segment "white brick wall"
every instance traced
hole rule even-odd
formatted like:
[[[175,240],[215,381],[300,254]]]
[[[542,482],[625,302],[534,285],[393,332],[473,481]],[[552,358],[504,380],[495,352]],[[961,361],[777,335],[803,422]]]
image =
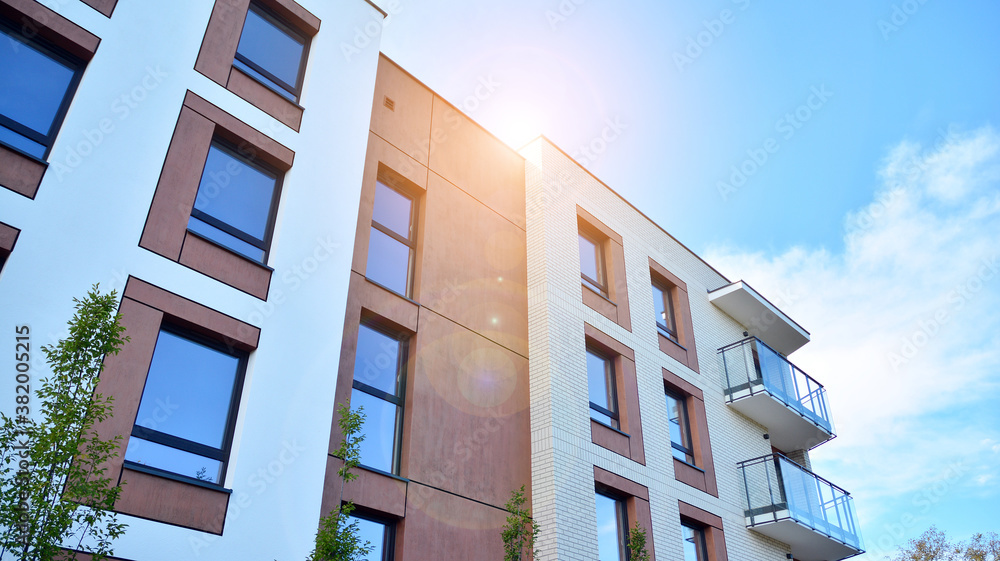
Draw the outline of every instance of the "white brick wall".
[[[745,529],[742,482],[735,464],[771,452],[762,436],[766,429],[725,406],[722,392],[724,373],[716,349],[742,338],[743,327],[708,302],[707,292],[728,282],[543,138],[521,150],[526,159],[528,275],[533,511],[542,529],[539,546],[544,560],[597,560],[593,470],[595,465],[648,487],[657,560],[682,560],[678,499],[722,517],[730,560],[784,560],[788,546]],[[591,440],[585,361],[584,324],[585,320],[635,351],[646,466],[639,464],[596,445]],[[718,499],[674,480],[661,370],[662,366],[703,389],[719,492]],[[576,210],[578,204],[622,236],[632,327],[631,333],[581,302]],[[659,351],[650,289],[649,256],[687,283],[701,374],[696,373]]]

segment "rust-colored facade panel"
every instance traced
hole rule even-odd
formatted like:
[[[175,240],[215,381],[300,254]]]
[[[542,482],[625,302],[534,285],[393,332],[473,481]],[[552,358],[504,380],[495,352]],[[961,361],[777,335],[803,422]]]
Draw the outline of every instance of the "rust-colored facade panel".
[[[584,328],[587,345],[613,358],[615,373],[616,392],[619,398],[618,411],[621,430],[623,434],[592,420],[592,441],[596,444],[613,451],[638,463],[645,465],[644,449],[634,352],[635,351],[586,322]]]
[[[659,346],[661,351],[698,373],[699,369],[689,297],[686,284],[681,279],[649,257],[649,262],[652,281],[664,288],[668,289],[675,314],[677,329],[678,342],[677,343],[659,333]]]
[[[426,167],[428,163],[428,155],[432,148],[430,143],[431,133],[431,115],[434,97],[430,90],[384,56],[380,55],[377,71],[371,122],[371,131],[399,150],[408,155],[419,164]]]
[[[215,134],[232,142],[248,157],[262,161],[282,171],[287,171],[291,168],[294,158],[294,152],[261,132],[188,90],[185,97],[184,106],[204,116],[216,125]]]
[[[701,389],[666,369],[662,369],[665,388],[685,399],[689,420],[693,452],[697,468],[692,467],[674,458],[675,476],[677,480],[718,498],[718,490],[703,393]]]
[[[298,132],[300,127],[303,113],[303,108],[289,101],[246,74],[240,69],[233,67],[230,72],[227,89],[244,99],[251,100],[253,104],[285,125]]]
[[[591,308],[610,320],[617,323],[618,315],[618,308],[616,304],[598,294],[585,285],[581,284],[581,297],[584,304]]]
[[[655,548],[652,527],[652,516],[649,501],[638,497],[632,497],[626,504],[628,520],[630,524],[638,524],[645,531],[646,537],[646,551],[649,555],[650,561],[655,561]]]
[[[402,465],[401,475],[474,500],[501,507],[508,500],[511,491],[530,484],[530,433],[527,359],[500,346],[434,313],[422,310],[413,351],[415,355],[414,371],[408,380],[403,435],[409,446],[409,454]]]
[[[351,471],[357,475],[357,479],[344,485],[343,501],[352,501],[355,505],[364,509],[399,518],[405,516],[407,486],[407,482],[362,468]],[[324,516],[331,512],[339,503],[340,497],[341,481],[336,471],[343,465],[343,461],[333,456],[328,456],[326,476],[321,511]]]
[[[705,472],[686,463],[674,458],[673,462],[675,477],[676,480],[695,488],[703,490],[707,488]]]
[[[525,229],[525,212],[526,204],[524,159],[514,151],[442,99],[435,95],[431,128],[429,168],[520,228]]]
[[[8,255],[13,249],[20,232],[21,230],[0,222],[0,255]]]
[[[127,468],[123,470],[121,480],[123,484],[122,492],[116,505],[116,510],[122,513],[221,535],[223,530],[230,494],[226,492],[132,470]]]
[[[182,249],[178,262],[262,300],[266,300],[273,270],[232,252],[191,232],[186,232]]]
[[[606,299],[588,289],[586,285],[582,285],[582,296],[584,304],[631,332],[631,325],[622,236],[614,231],[583,208],[577,205],[577,221],[580,231],[600,244],[604,261],[603,265],[606,279],[608,293]]]
[[[214,125],[211,121],[195,111],[185,107],[181,111],[166,157],[142,234],[139,245],[176,262],[179,258],[187,226],[197,193],[204,165],[211,143]]]
[[[419,300],[421,305],[523,356],[527,357],[527,273],[525,232],[450,183],[431,172],[425,203],[425,221],[427,228],[423,235]]]
[[[227,82],[249,6],[251,0],[216,0],[206,31],[200,51],[195,64],[195,69],[224,87]]]
[[[34,199],[43,176],[47,168],[47,165],[4,146],[0,145],[0,185],[10,190],[29,198]]]
[[[397,561],[426,561],[430,559],[476,561],[490,561],[502,559],[504,555],[502,541],[499,537],[507,515],[505,510],[488,506],[429,487],[412,482],[409,486],[406,515],[397,533]]]
[[[595,420],[591,419],[591,424],[592,442],[597,445],[616,453],[624,457],[629,457],[630,453],[629,436],[615,430]]]
[[[100,42],[100,38],[48,8],[41,3],[34,0],[0,0],[0,16],[18,22],[30,33],[35,33],[73,55],[87,61],[91,59],[96,51]]]
[[[116,6],[118,0],[82,0],[84,3],[93,8],[103,15],[110,18]]]
[[[621,476],[594,465],[594,479],[596,484],[612,489],[623,495],[639,498],[645,501],[649,502],[648,488]]]
[[[682,501],[678,501],[681,517],[689,520],[701,526],[704,532],[710,561],[729,561],[725,544],[723,523],[722,518]]]
[[[687,518],[700,524],[714,528],[723,529],[723,521],[721,517],[679,500],[678,503],[681,517]]]

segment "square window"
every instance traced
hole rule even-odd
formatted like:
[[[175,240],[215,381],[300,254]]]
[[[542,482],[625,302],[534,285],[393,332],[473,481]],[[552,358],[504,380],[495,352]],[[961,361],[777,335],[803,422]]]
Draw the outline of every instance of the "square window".
[[[624,501],[596,492],[596,505],[599,561],[627,561],[626,540],[628,525]]]
[[[399,453],[401,438],[403,395],[405,380],[406,344],[399,337],[385,333],[363,322],[359,327],[357,349],[354,368],[351,401],[351,408],[363,407],[366,418],[361,431],[365,438],[361,445],[360,461],[365,466],[388,473],[397,474],[399,469]]]
[[[686,523],[682,523],[682,535],[683,543],[684,561],[708,561],[708,557],[706,552],[705,533],[703,529],[690,525]]]
[[[0,56],[0,142],[42,161],[47,157],[80,79],[85,63],[37,37],[28,38],[11,25],[0,20],[0,42],[3,52]]]
[[[390,561],[393,557],[394,528],[392,524],[387,523],[363,516],[351,515],[349,521],[358,523],[358,535],[362,544],[366,542],[373,548],[366,556],[365,559],[369,561]]]
[[[308,39],[267,9],[255,3],[251,3],[242,30],[233,65],[259,81],[275,92],[292,102],[297,102],[300,94],[308,48]]]
[[[676,326],[676,321],[672,299],[670,290],[653,284],[652,289],[653,298],[656,317],[656,324],[659,332],[673,341],[678,342]]]
[[[246,367],[247,353],[229,350],[221,343],[163,325],[157,339],[135,421],[125,454],[126,461],[206,482],[221,485],[229,455],[237,408]]]
[[[601,244],[580,232],[579,237],[579,248],[581,267],[581,276],[583,284],[603,296],[608,297],[608,290],[605,269],[605,261]]]
[[[674,457],[691,465],[695,465],[695,460],[693,452],[687,406],[685,399],[667,391],[665,393],[669,424],[672,452]]]
[[[588,349],[587,353],[587,368],[591,418],[615,428],[619,428],[615,373],[613,364],[611,360]]]
[[[397,293],[409,297],[412,289],[412,272],[416,246],[413,223],[415,206],[414,200],[380,181],[376,181],[371,232],[369,243],[366,271],[367,278]]]
[[[187,228],[212,241],[259,263],[265,263],[275,217],[281,174],[245,156],[222,142],[215,140],[210,147]]]

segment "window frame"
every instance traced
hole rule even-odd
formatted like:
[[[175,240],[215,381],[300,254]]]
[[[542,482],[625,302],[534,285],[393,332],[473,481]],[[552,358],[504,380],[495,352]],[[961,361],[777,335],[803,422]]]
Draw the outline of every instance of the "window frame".
[[[664,309],[663,313],[669,319],[669,323],[661,323],[661,319],[667,320],[659,317],[656,318],[656,323],[659,333],[679,344],[679,340],[677,328],[677,318],[675,308],[673,302],[673,288],[666,288],[654,278],[651,284],[652,288],[659,291],[662,299],[662,304]],[[656,309],[654,301],[654,310]]]
[[[31,38],[21,32],[5,18],[0,17],[0,29],[16,36],[26,44],[52,59],[65,65],[73,71],[73,75],[63,95],[62,101],[53,118],[48,133],[43,135],[8,116],[0,114],[0,125],[23,137],[44,147],[44,153],[40,156],[35,156],[7,143],[0,140],[5,147],[36,160],[41,161],[47,161],[57,136],[61,130],[64,119],[74,98],[87,63],[83,60],[62,49],[36,34]]]
[[[407,298],[413,298],[414,279],[416,264],[417,242],[416,220],[418,215],[418,199],[405,190],[398,187],[394,181],[378,176],[373,194],[371,229],[375,229],[408,248],[406,283],[405,291],[401,293],[369,277],[367,264],[371,256],[371,233],[369,229],[369,242],[366,254],[365,276],[372,282],[392,292]],[[408,228],[409,238],[404,238],[387,226],[382,224],[375,219],[376,209],[376,201],[374,195],[377,191],[379,184],[410,201],[409,223]]]
[[[610,418],[611,422],[610,424],[603,422],[602,420],[596,419],[591,415],[591,419],[610,427],[620,431],[621,424],[619,415],[620,407],[617,388],[618,376],[615,369],[614,360],[605,353],[598,350],[592,345],[588,344],[586,348],[586,353],[602,360],[604,364],[604,385],[607,390],[609,404],[614,405],[613,410],[589,400],[590,411],[595,411]],[[588,388],[590,383],[590,369],[588,360],[587,372],[588,374]]]
[[[125,459],[123,466],[164,475],[173,478],[224,489],[225,476],[231,454],[238,414],[249,357],[249,353],[237,349],[222,342],[164,320],[160,326],[156,341],[163,331],[238,359],[236,375],[233,384],[226,417],[222,447],[218,449],[161,431],[140,426],[134,421],[130,435],[150,442],[214,460],[220,462],[220,482],[216,483],[195,478],[166,469]],[[145,387],[137,408],[137,418],[145,393]],[[146,382],[150,372],[147,368]]]
[[[191,216],[223,232],[260,249],[264,253],[260,261],[229,247],[205,234],[192,230],[188,227],[189,232],[225,249],[265,266],[268,260],[285,173],[262,161],[244,155],[244,152],[252,152],[252,150],[242,150],[227,140],[218,136],[213,136],[209,149],[209,154],[213,148],[219,149],[248,166],[252,167],[274,176],[274,186],[272,190],[265,230],[264,239],[260,240],[245,232],[192,206]],[[201,188],[201,180],[195,194],[196,200]],[[207,166],[208,160],[207,154],[202,174]]]
[[[390,470],[386,473],[398,476],[400,472],[402,446],[403,418],[405,411],[406,385],[408,377],[407,367],[409,363],[409,337],[403,334],[385,329],[372,319],[363,317],[359,323],[357,339],[360,339],[361,329],[368,329],[382,335],[393,339],[399,342],[399,352],[396,365],[397,385],[398,395],[394,395],[369,385],[354,378],[357,372],[357,366],[359,357],[356,350],[354,360],[355,367],[352,376],[351,389],[360,391],[374,397],[390,403],[396,406],[396,417],[394,423],[393,450]],[[363,464],[365,468],[380,472],[384,470]]]
[[[311,37],[307,35],[282,18],[272,10],[259,2],[252,0],[249,5],[247,12],[254,11],[264,19],[291,37],[301,40],[303,47],[297,70],[297,84],[293,85],[288,84],[238,51],[239,41],[237,43],[237,50],[234,56],[234,63],[238,61],[263,76],[282,89],[284,93],[276,90],[272,85],[262,81],[252,74],[244,72],[250,77],[296,105],[301,97],[303,83],[311,45]],[[240,33],[240,40],[245,29],[245,18],[244,25]],[[292,95],[290,99],[285,93]]]
[[[676,337],[671,337],[661,331],[660,326],[657,321],[656,336],[658,340],[660,350],[665,354],[696,373],[700,373],[691,309],[690,298],[686,283],[657,262],[649,256],[649,265],[650,283],[664,292],[665,299],[670,301]]]
[[[598,276],[603,277],[603,280],[599,279],[593,279],[583,272],[583,264],[581,261],[581,281],[584,286],[592,290],[605,298],[610,299],[610,295],[604,247],[604,243],[595,239],[596,238],[580,229],[578,233],[580,238],[587,241],[595,246],[595,259]]]
[[[695,561],[709,561],[705,528],[702,525],[693,523],[687,519],[681,519],[682,533],[682,541],[688,541],[688,538],[683,535],[684,529],[690,530],[694,535],[696,542],[694,543],[696,550],[696,557]],[[686,559],[684,561],[690,561]]]
[[[596,511],[596,497],[601,496],[607,499],[614,501],[616,522],[618,526],[617,531],[619,555],[618,556],[619,561],[628,561],[630,557],[628,547],[628,533],[629,529],[628,510],[626,502],[628,500],[620,496],[612,490],[609,490],[603,486],[599,485],[595,487],[595,513]],[[598,518],[598,528],[601,522]]]
[[[692,439],[690,416],[688,409],[687,396],[678,393],[665,386],[664,393],[667,399],[672,399],[677,403],[677,407],[681,422],[678,423],[681,433],[681,437],[687,443],[676,443],[671,435],[671,446],[673,451],[682,453],[685,458],[678,458],[676,454],[673,457],[690,465],[697,467]],[[668,405],[668,422],[672,423],[674,421],[669,418],[670,414],[670,410]]]
[[[395,555],[396,527],[396,522],[381,518],[375,515],[370,515],[365,511],[356,511],[349,514],[349,518],[356,518],[381,525],[385,528],[383,536],[383,546],[382,557],[377,561],[391,561]]]

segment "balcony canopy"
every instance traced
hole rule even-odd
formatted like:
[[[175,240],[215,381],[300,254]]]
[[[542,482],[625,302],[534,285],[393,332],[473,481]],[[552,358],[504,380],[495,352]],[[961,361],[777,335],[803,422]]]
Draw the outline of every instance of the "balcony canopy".
[[[754,335],[782,354],[787,355],[805,345],[810,339],[809,333],[744,282],[740,280],[709,292],[709,300],[745,327],[750,334]]]

